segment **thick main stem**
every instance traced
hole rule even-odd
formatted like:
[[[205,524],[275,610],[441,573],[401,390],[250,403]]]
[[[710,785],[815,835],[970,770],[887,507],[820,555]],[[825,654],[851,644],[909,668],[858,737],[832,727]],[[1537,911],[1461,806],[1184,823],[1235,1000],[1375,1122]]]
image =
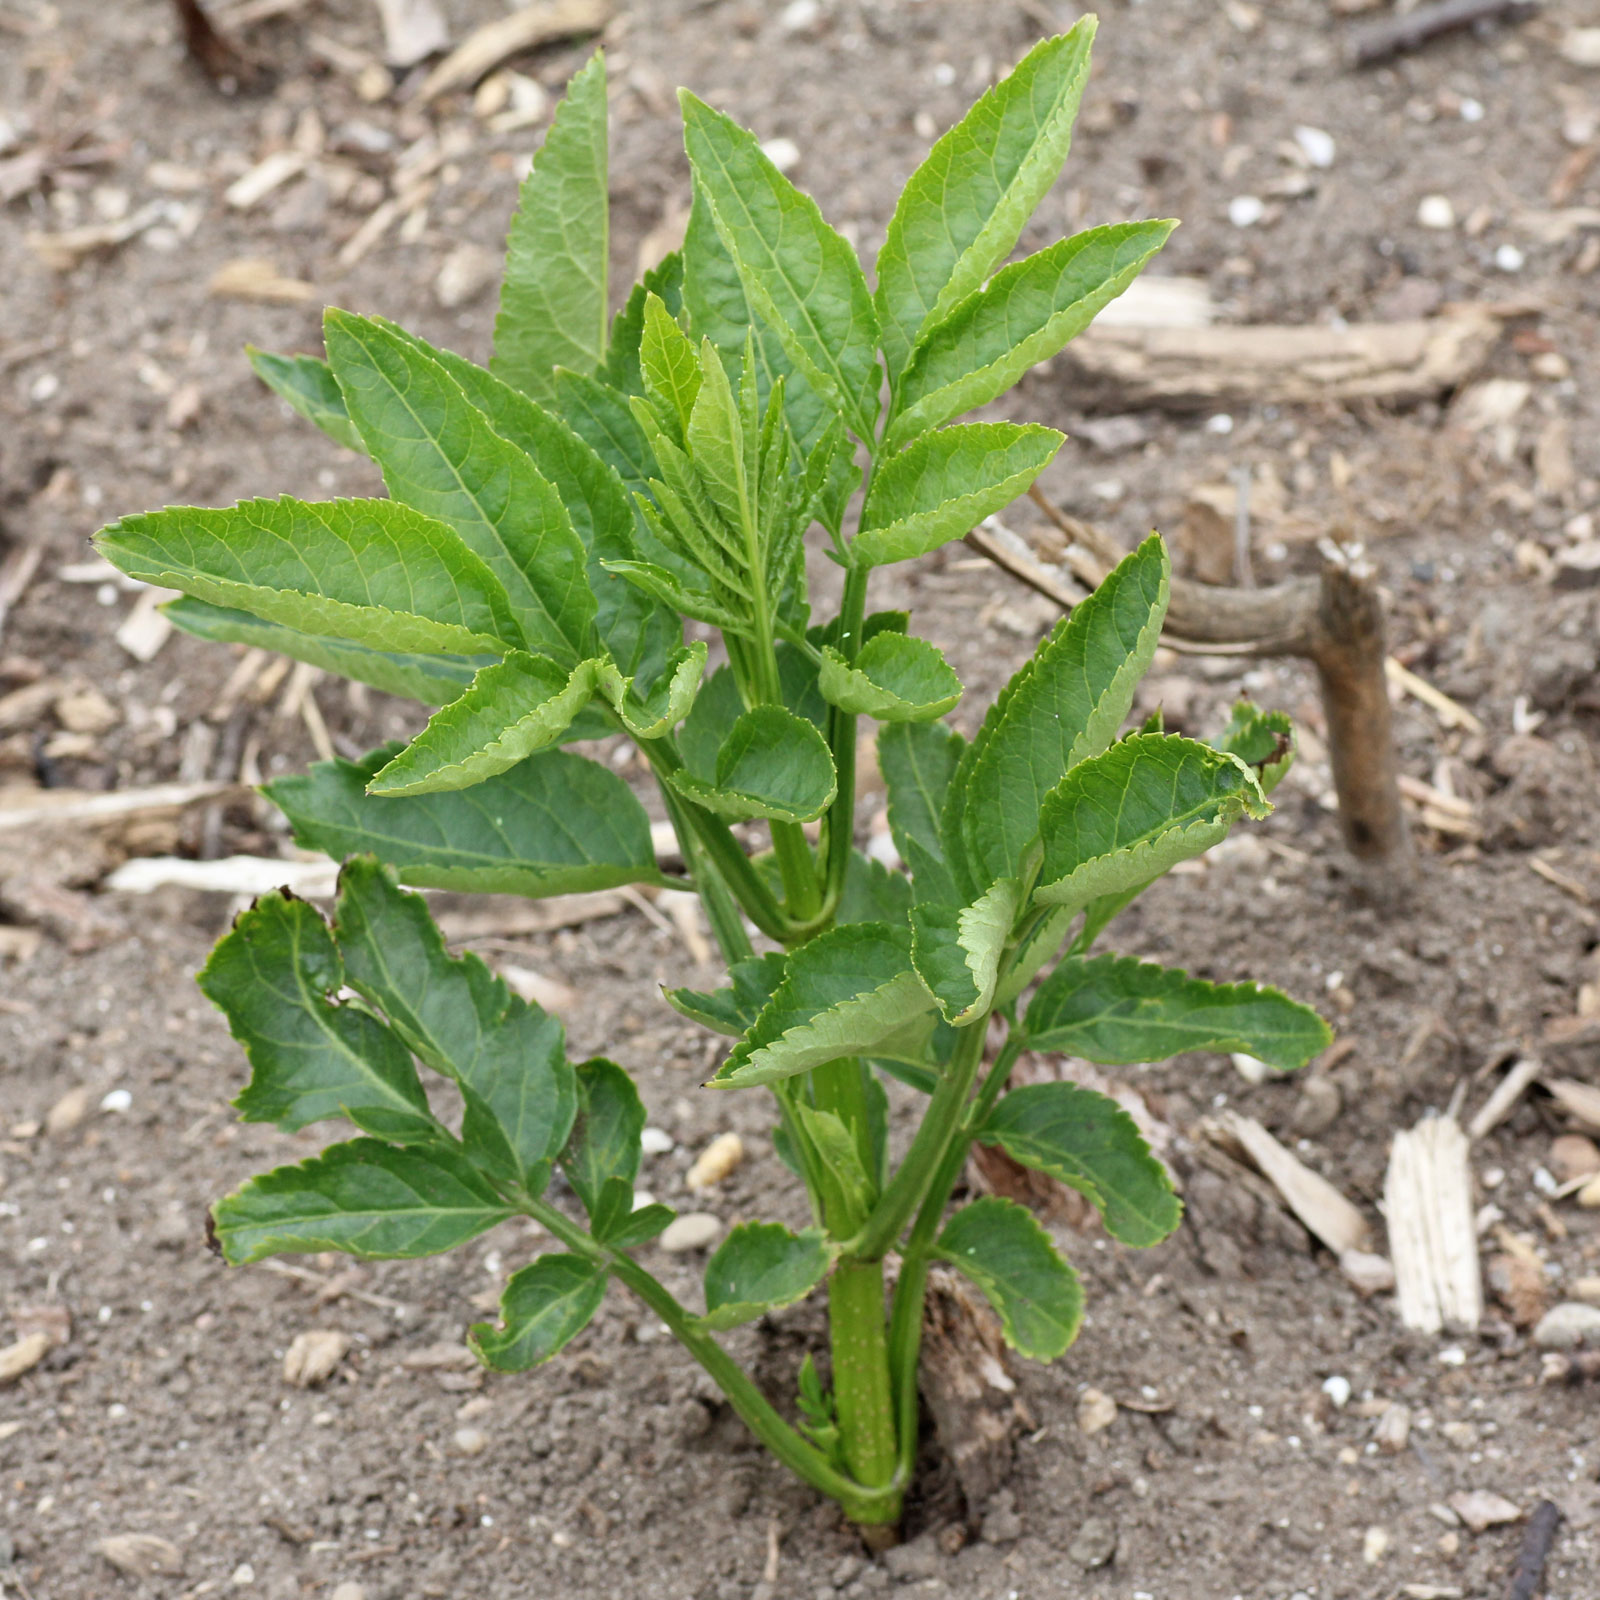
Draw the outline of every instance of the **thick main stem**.
[[[885,1308],[883,1263],[846,1261],[835,1267],[828,1284],[830,1333],[835,1401],[845,1462],[853,1478],[868,1487],[888,1486],[893,1481],[897,1462],[895,1415],[891,1391]],[[894,1503],[869,1520],[891,1523],[899,1518],[898,1496]]]

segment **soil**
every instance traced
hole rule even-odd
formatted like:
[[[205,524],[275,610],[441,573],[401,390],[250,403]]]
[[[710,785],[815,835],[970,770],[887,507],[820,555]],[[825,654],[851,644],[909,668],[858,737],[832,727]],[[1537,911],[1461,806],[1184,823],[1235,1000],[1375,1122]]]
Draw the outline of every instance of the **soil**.
[[[264,805],[238,800],[153,824],[0,841],[0,1309],[25,1333],[48,1305],[70,1312],[70,1336],[0,1397],[0,1592],[41,1600],[253,1591],[284,1600],[359,1583],[368,1600],[559,1591],[604,1600],[822,1600],[901,1588],[920,1596],[1189,1600],[1501,1595],[1523,1527],[1470,1532],[1439,1507],[1465,1489],[1565,1511],[1543,1591],[1552,1600],[1600,1597],[1600,1389],[1544,1387],[1526,1325],[1497,1303],[1472,1337],[1407,1336],[1387,1295],[1364,1301],[1286,1212],[1199,1160],[1197,1122],[1224,1102],[1264,1121],[1377,1220],[1389,1134],[1467,1092],[1510,1050],[1544,1048],[1562,1073],[1600,1083],[1595,1045],[1544,1031],[1591,1008],[1600,870],[1596,793],[1596,589],[1552,584],[1550,557],[1592,538],[1600,500],[1600,290],[1589,219],[1551,226],[1550,213],[1600,205],[1600,165],[1591,166],[1600,80],[1558,53],[1582,0],[1554,0],[1523,26],[1442,38],[1417,55],[1359,74],[1341,65],[1352,7],[1315,0],[1109,0],[1076,150],[1025,244],[1136,214],[1184,218],[1159,270],[1202,278],[1227,321],[1384,319],[1462,300],[1497,304],[1507,331],[1484,374],[1529,385],[1519,410],[1484,431],[1442,404],[1135,417],[1098,449],[1062,364],[1027,379],[1008,410],[1077,431],[1045,487],[1129,543],[1153,525],[1179,531],[1194,487],[1255,471],[1257,578],[1310,569],[1322,530],[1362,540],[1389,588],[1395,653],[1482,722],[1463,731],[1411,698],[1396,707],[1404,772],[1458,798],[1413,820],[1420,868],[1409,897],[1374,897],[1340,851],[1311,680],[1295,665],[1164,657],[1144,693],[1181,729],[1213,728],[1241,689],[1302,719],[1308,748],[1270,821],[1154,890],[1115,929],[1115,944],[1217,977],[1257,976],[1323,1005],[1349,1047],[1309,1092],[1293,1080],[1250,1086],[1225,1058],[1191,1057],[1126,1074],[1174,1136],[1191,1222],[1162,1248],[1135,1254],[1055,1220],[1091,1294],[1084,1334],[1061,1362],[1015,1370],[1028,1428],[1007,1490],[964,1510],[930,1450],[899,1550],[873,1558],[831,1509],[764,1459],[691,1362],[618,1290],[562,1360],[520,1379],[431,1364],[539,1243],[510,1226],[447,1258],[351,1271],[332,1259],[230,1273],[204,1247],[206,1205],[251,1173],[316,1145],[230,1120],[241,1057],[189,978],[233,910],[225,897],[167,890],[141,899],[104,890],[105,872],[128,854],[280,854],[287,844]],[[206,721],[230,658],[180,635],[141,663],[112,638],[137,598],[75,577],[95,525],[123,511],[282,492],[373,493],[372,471],[292,420],[249,374],[239,348],[316,349],[324,302],[381,312],[478,358],[488,354],[492,286],[447,309],[433,287],[452,251],[499,248],[519,172],[544,125],[496,135],[463,98],[362,100],[355,69],[382,50],[376,12],[352,0],[289,7],[242,35],[276,86],[226,99],[182,59],[175,22],[158,8],[14,0],[0,10],[0,118],[19,145],[102,146],[98,165],[60,165],[0,212],[0,551],[42,540],[44,559],[4,626],[0,694],[42,678],[96,688],[110,710],[73,729],[48,707],[0,734],[0,786],[102,789],[300,769],[316,752],[304,718],[249,699],[219,725]],[[824,0],[816,6],[626,0],[612,28],[614,263],[620,283],[687,198],[670,87],[683,82],[799,154],[794,174],[869,253],[926,142],[1067,6],[1047,0]],[[479,947],[572,987],[571,1045],[627,1064],[675,1150],[647,1158],[643,1183],[679,1206],[692,1155],[728,1127],[744,1135],[746,1161],[709,1199],[721,1217],[797,1216],[758,1098],[698,1093],[712,1044],[657,1001],[657,982],[705,981],[675,933],[635,911]],[[1050,607],[956,546],[886,577],[880,604],[909,604],[967,680],[969,721],[1053,620]],[[1556,1113],[1535,1095],[1473,1151],[1481,1199],[1542,1263],[1550,1301],[1600,1271],[1600,1214],[1547,1198]],[[335,258],[411,146],[453,139],[430,200],[346,272]],[[416,708],[324,680],[311,691],[336,748],[352,754],[418,723]],[[730,1337],[776,1394],[823,1335],[818,1312],[800,1307]],[[28,240],[156,203],[153,227],[58,274]],[[324,139],[331,164],[240,210],[222,190],[268,151]],[[219,298],[206,287],[223,263],[254,256],[315,290],[295,304]],[[289,1341],[315,1327],[346,1333],[352,1349],[321,1388],[290,1388],[281,1372]],[[130,1532],[171,1540],[182,1572],[143,1579],[115,1572],[95,1545]],[[1297,125],[1332,135],[1334,164],[1284,186]],[[555,93],[588,47],[555,45],[515,64]],[[1388,1455],[1373,1440],[1381,1401],[1412,1407],[1410,1445]],[[1109,1429],[1084,1433],[1077,1402],[1090,1386],[1126,1403]],[[498,13],[495,0],[452,0],[453,37]],[[650,1251],[651,1266],[689,1293],[698,1263]],[[1227,202],[1253,192],[1268,202],[1258,226],[1234,227]],[[1419,200],[1447,195],[1459,225],[1419,227]]]

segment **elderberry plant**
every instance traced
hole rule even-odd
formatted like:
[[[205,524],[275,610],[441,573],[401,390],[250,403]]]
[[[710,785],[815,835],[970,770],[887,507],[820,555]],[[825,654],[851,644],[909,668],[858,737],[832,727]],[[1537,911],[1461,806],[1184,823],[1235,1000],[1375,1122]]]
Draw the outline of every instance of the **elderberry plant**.
[[[324,359],[250,352],[258,376],[306,418],[380,466],[390,498],[313,503],[291,498],[126,517],[99,534],[99,549],[128,575],[183,591],[167,615],[204,639],[265,647],[438,709],[414,739],[267,784],[300,845],[346,859],[332,923],[289,893],[266,894],[238,919],[199,977],[251,1062],[239,1114],[286,1130],[342,1118],[358,1135],[249,1181],[214,1206],[214,1234],[228,1262],[330,1249],[372,1259],[442,1253],[515,1216],[534,1217],[559,1244],[509,1277],[498,1323],[474,1326],[470,1343],[486,1366],[522,1371],[551,1357],[589,1322],[614,1278],[662,1318],[777,1457],[865,1525],[896,1522],[916,1452],[918,1353],[929,1264],[948,1261],[988,1296],[1014,1349],[1045,1361],[1067,1349],[1082,1318],[1079,1281],[1026,1208],[989,1196],[946,1214],[973,1140],[1082,1191],[1119,1241],[1150,1246],[1179,1223],[1179,1200],[1125,1111],[1068,1081],[1004,1090],[1024,1049],[1127,1064],[1197,1049],[1245,1051],[1282,1070],[1303,1064],[1328,1038],[1318,1016],[1269,988],[1214,983],[1091,948],[1110,920],[1156,877],[1258,816],[1291,757],[1287,720],[1243,707],[1215,745],[1123,724],[1156,647],[1170,590],[1168,553],[1152,535],[1044,640],[966,739],[943,720],[963,694],[956,673],[900,612],[866,612],[873,570],[932,552],[1020,494],[1057,452],[1062,435],[1040,425],[953,420],[994,400],[1083,329],[1163,245],[1171,221],[1097,227],[1007,264],[1025,223],[1060,171],[1088,68],[1092,18],[1035,48],[934,146],[901,195],[870,286],[851,247],[737,125],[686,92],[681,98],[694,197],[684,247],[647,275],[608,322],[606,79],[598,56],[574,80],[520,194],[488,369],[377,318],[327,311]],[[806,1188],[814,1225],[738,1224],[708,1259],[702,1304],[682,1305],[645,1265],[673,1211],[634,1199],[644,1112],[631,1078],[609,1059],[568,1062],[561,1026],[471,956],[452,957],[415,886],[541,897],[629,884],[689,886],[700,896],[729,968],[726,988],[666,995],[677,1010],[734,1041],[709,1086],[771,1094],[778,1151]],[[729,1357],[717,1335],[826,1288],[831,1386],[806,1360],[792,1422]],[[562,746],[615,733],[631,739],[651,769],[685,864],[681,877],[659,869],[645,807],[610,768]],[[859,718],[874,719],[900,873],[854,847]],[[813,618],[804,547],[813,526],[844,576],[837,614]],[[910,1146],[891,1160],[886,1076],[926,1098]],[[438,1111],[417,1063],[454,1086],[460,1118]],[[1005,1042],[985,1065],[993,1019]]]

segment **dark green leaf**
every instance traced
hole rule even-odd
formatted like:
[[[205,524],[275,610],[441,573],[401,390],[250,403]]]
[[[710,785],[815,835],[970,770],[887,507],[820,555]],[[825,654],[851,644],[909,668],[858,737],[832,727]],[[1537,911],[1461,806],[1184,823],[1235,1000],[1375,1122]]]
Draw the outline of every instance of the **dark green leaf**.
[[[556,373],[556,407],[563,419],[618,475],[627,490],[633,494],[646,493],[655,466],[650,447],[631,410],[626,396],[585,375],[562,369]]]
[[[591,1216],[595,1216],[608,1180],[617,1179],[632,1187],[641,1157],[640,1140],[647,1116],[632,1080],[622,1068],[605,1058],[596,1058],[577,1067],[579,1107],[577,1118],[561,1161],[562,1169]]]
[[[911,885],[903,874],[891,870],[875,859],[852,850],[834,919],[837,925],[861,922],[879,922],[897,926],[903,925],[910,911],[912,899]]]
[[[1182,1209],[1166,1170],[1150,1151],[1130,1114],[1105,1095],[1067,1082],[1047,1082],[1015,1088],[1002,1097],[976,1135],[982,1143],[1001,1146],[1016,1162],[1043,1171],[1083,1194],[1102,1212],[1108,1232],[1124,1243],[1141,1248],[1160,1242],[1178,1226]]]
[[[872,437],[878,409],[877,325],[870,292],[851,246],[825,223],[814,201],[794,187],[765,156],[754,136],[686,91],[681,91],[686,146],[698,191],[738,272],[747,301],[778,335],[788,358],[863,440]]]
[[[1082,906],[1094,899],[1153,879],[1181,860],[1198,855],[1225,837],[1234,822],[1244,815],[1263,817],[1271,810],[1252,771],[1232,756],[1177,736],[1139,734],[1123,740],[1104,753],[1074,767],[1044,801],[1039,822],[1045,851],[1036,896],[1044,904]]]
[[[827,743],[812,722],[778,706],[757,706],[739,717],[718,750],[714,782],[686,770],[672,773],[673,786],[688,798],[720,814],[733,817],[761,817],[801,823],[816,818],[830,805],[836,792],[836,776]]]
[[[706,1312],[700,1323],[714,1331],[731,1328],[804,1298],[824,1277],[833,1258],[825,1233],[814,1227],[796,1235],[779,1224],[745,1223],[731,1230],[707,1263],[704,1276]]]
[[[787,959],[783,951],[774,951],[734,963],[729,969],[730,987],[708,992],[699,992],[684,988],[663,991],[665,999],[681,1014],[717,1032],[739,1038],[749,1029],[781,981]]]
[[[1315,1012],[1278,991],[1252,983],[1216,984],[1130,957],[1107,956],[1063,961],[1043,984],[1029,1005],[1025,1027],[1028,1048],[1063,1052],[1104,1064],[1152,1063],[1187,1050],[1243,1052],[1285,1072],[1303,1066],[1332,1040],[1327,1026]]]
[[[216,509],[180,507],[124,518],[95,535],[99,552],[128,575],[305,632],[339,637],[380,650],[465,652],[496,651],[521,639],[502,586],[447,526],[404,506],[384,500],[308,503],[285,497]]]
[[[446,1252],[516,1214],[486,1177],[462,1153],[440,1146],[400,1149],[367,1137],[332,1146],[307,1162],[258,1175],[212,1207],[214,1233],[229,1264],[242,1265],[274,1254],[337,1251],[364,1259],[419,1257]]]
[[[368,856],[348,862],[341,875],[335,926],[349,984],[384,1012],[393,1028],[416,1055],[472,1093],[495,1122],[515,1163],[517,1180],[537,1192],[542,1189],[549,1166],[566,1144],[577,1108],[576,1080],[564,1053],[561,1023],[519,998],[474,953],[451,959],[422,897],[399,890],[390,871]]]
[[[1071,129],[1087,74],[1095,18],[1082,18],[1067,34],[1039,41],[1008,76],[992,87],[935,145],[902,191],[877,261],[878,285],[875,296],[891,380],[898,378],[922,330],[979,287],[1014,248],[1023,226],[1059,174],[1068,152]]]
[[[1265,711],[1248,701],[1240,701],[1234,707],[1228,726],[1214,743],[1215,748],[1229,752],[1257,771],[1264,794],[1270,794],[1292,766],[1295,756],[1294,724],[1284,711]]]
[[[448,524],[500,579],[508,596],[526,647],[574,663],[586,653],[596,616],[596,602],[586,580],[586,553],[557,491],[525,452],[499,435],[442,365],[404,334],[381,322],[330,308],[323,321],[329,359],[353,419],[381,468],[391,497]]]
[[[216,946],[198,980],[201,990],[223,1011],[252,1065],[252,1080],[233,1103],[245,1121],[268,1121],[289,1132],[318,1120],[374,1110],[399,1116],[397,1125],[439,1133],[408,1050],[387,1026],[358,1008],[337,1003],[333,998],[345,985],[345,972],[339,951],[321,915],[306,902],[275,891],[264,896],[238,918],[227,936]]]
[[[404,797],[377,797],[366,794],[366,784],[399,748],[392,745],[373,751],[361,762],[318,763],[306,774],[273,781],[263,792],[289,816],[297,843],[339,858],[369,851],[397,868],[402,881],[414,885],[541,897],[659,880],[646,813],[623,780],[595,762],[562,752],[544,752],[466,791]]]
[[[904,1057],[919,1063],[937,1017],[935,1004],[911,965],[909,929],[859,922],[832,930],[791,951],[784,979],[744,1039],[734,1048],[712,1082],[717,1087],[741,1087],[772,1082],[849,1055]]]
[[[959,679],[936,646],[924,639],[897,633],[882,633],[867,642],[851,664],[838,650],[825,646],[819,677],[819,690],[828,702],[849,713],[868,715],[884,722],[932,722],[955,707],[963,690]]]
[[[940,824],[949,788],[967,743],[960,734],[942,723],[893,725],[880,732],[877,747],[878,762],[888,790],[888,821],[894,842],[913,879],[917,899],[931,904],[957,905],[959,895],[946,862]]]
[[[523,1372],[550,1359],[591,1321],[603,1299],[609,1273],[604,1264],[571,1254],[546,1254],[509,1278],[501,1298],[502,1328],[479,1322],[469,1330],[468,1343],[484,1365],[501,1372]]]
[[[327,362],[320,358],[303,355],[286,356],[269,353],[246,344],[246,354],[252,368],[263,383],[300,414],[345,448],[364,455],[366,447],[349,417],[342,394]]]
[[[954,417],[988,403],[1011,388],[1032,366],[1055,355],[1136,278],[1178,224],[1169,219],[1097,227],[1055,244],[996,273],[986,287],[971,294],[925,332],[900,379],[895,398],[897,413],[886,434],[888,448],[897,448]]]
[[[1046,427],[997,422],[959,425],[929,433],[886,460],[876,476],[863,513],[862,528],[847,547],[852,564],[874,566],[915,558],[963,536],[986,517],[1003,509],[1027,489],[1056,455],[1065,436]]]
[[[553,399],[556,366],[592,374],[605,356],[609,241],[607,102],[604,62],[598,54],[572,78],[522,188],[509,233],[506,270],[495,327],[494,372],[514,386],[539,399]]]
[[[1029,1211],[1009,1199],[986,1195],[954,1214],[939,1239],[939,1254],[967,1276],[983,1292],[999,1315],[1007,1344],[1032,1360],[1051,1361],[1061,1355],[1075,1339],[1082,1317],[1083,1294],[1073,1269],[1058,1255],[1046,1233]]]

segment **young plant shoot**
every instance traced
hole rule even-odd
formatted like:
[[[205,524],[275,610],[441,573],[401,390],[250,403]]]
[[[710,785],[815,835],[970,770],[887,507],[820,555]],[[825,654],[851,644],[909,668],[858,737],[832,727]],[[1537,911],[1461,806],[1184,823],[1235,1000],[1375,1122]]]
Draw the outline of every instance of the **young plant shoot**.
[[[245,1183],[213,1208],[214,1235],[229,1263],[328,1249],[367,1259],[445,1252],[516,1216],[535,1218],[557,1243],[509,1277],[498,1318],[469,1336],[486,1366],[516,1372],[550,1359],[589,1322],[615,1279],[673,1331],[774,1455],[864,1525],[896,1523],[918,1446],[917,1364],[929,1265],[949,1262],[987,1296],[1017,1352],[1048,1362],[1068,1348],[1082,1318],[1079,1281],[1028,1209],[997,1197],[948,1208],[974,1140],[1081,1191],[1118,1241],[1154,1245],[1181,1217],[1172,1185],[1123,1109],[1066,1081],[1004,1091],[1023,1050],[1122,1065],[1192,1050],[1246,1051],[1279,1070],[1302,1066],[1329,1038],[1314,1012],[1251,982],[1225,985],[1093,949],[1108,922],[1154,879],[1258,816],[1291,757],[1287,720],[1243,706],[1214,745],[1124,723],[1159,638],[1170,587],[1168,551],[1151,535],[1041,643],[966,739],[945,720],[963,694],[951,665],[896,612],[867,611],[874,570],[936,551],[1027,489],[1063,441],[1039,424],[967,421],[1088,325],[1164,244],[1169,220],[1098,227],[1008,262],[1025,224],[1062,169],[1095,33],[1089,18],[1037,46],[935,145],[900,197],[870,285],[851,246],[726,115],[681,95],[694,198],[685,242],[608,317],[606,81],[599,56],[574,78],[520,194],[488,369],[375,318],[328,310],[324,359],[250,353],[257,374],[293,408],[381,469],[389,498],[316,502],[292,498],[129,516],[101,531],[98,548],[127,575],[182,591],[167,615],[203,639],[267,648],[437,709],[416,738],[266,785],[301,846],[346,860],[332,922],[289,893],[268,893],[240,917],[199,976],[250,1060],[238,1112],[288,1131],[339,1119],[355,1136]],[[673,1211],[635,1198],[644,1110],[629,1075],[610,1060],[568,1061],[562,1027],[471,956],[450,956],[422,898],[401,885],[541,897],[629,884],[693,888],[729,967],[725,988],[667,994],[671,1006],[732,1041],[708,1088],[770,1096],[777,1149],[809,1196],[811,1226],[741,1222],[707,1260],[702,1304],[680,1304],[645,1264]],[[724,1351],[719,1334],[823,1290],[832,1329],[826,1382],[808,1357],[793,1405],[776,1405]],[[645,807],[612,768],[564,747],[611,734],[631,740],[654,776],[685,870],[659,869]],[[855,849],[860,719],[873,720],[900,872]],[[804,548],[811,528],[843,576],[837,614],[812,614]],[[887,1077],[921,1098],[920,1125],[897,1161],[887,1144]]]

